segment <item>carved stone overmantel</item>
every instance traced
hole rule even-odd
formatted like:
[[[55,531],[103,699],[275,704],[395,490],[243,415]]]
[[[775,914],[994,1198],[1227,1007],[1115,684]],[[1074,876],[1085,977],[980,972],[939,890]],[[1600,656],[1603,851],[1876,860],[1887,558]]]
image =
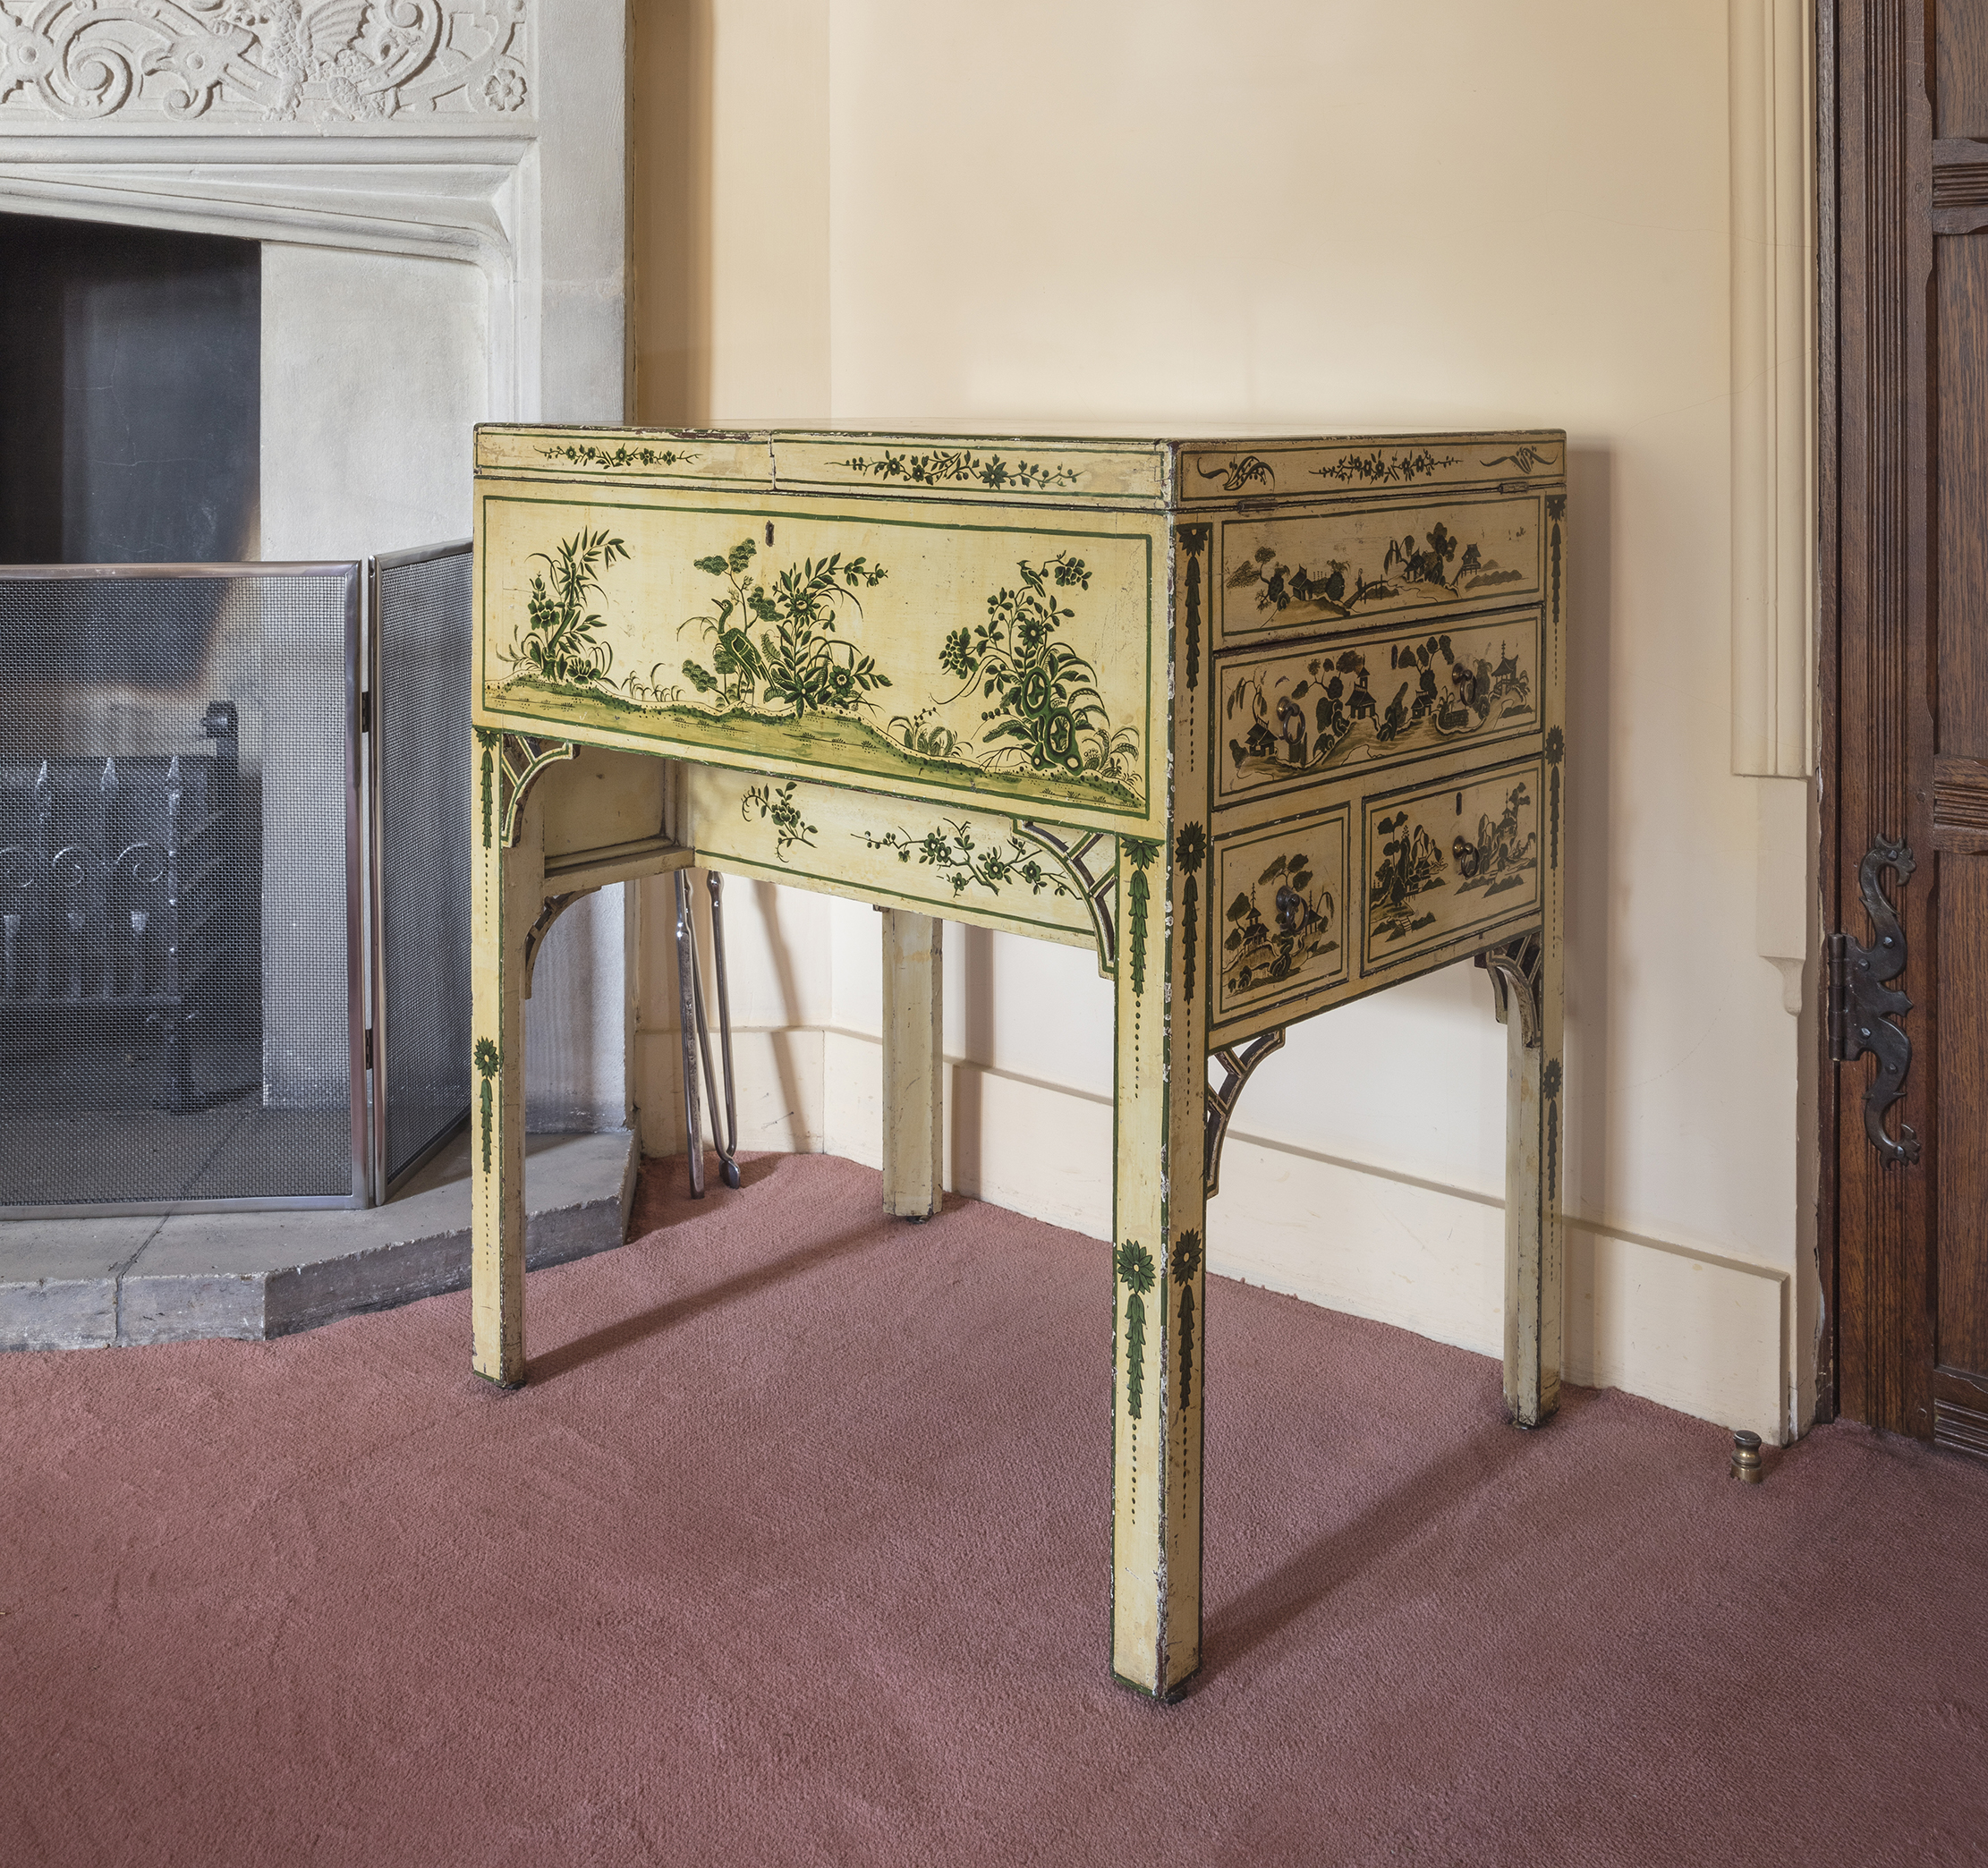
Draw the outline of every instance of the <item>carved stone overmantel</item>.
[[[559,0],[558,31],[539,33],[544,0],[0,0],[0,209],[457,262],[478,268],[489,290],[488,418],[616,422],[625,414],[625,0]]]
[[[504,116],[527,110],[534,99],[526,57],[529,0],[147,0],[134,6],[108,0],[0,0],[0,111],[11,117],[42,115],[75,122],[184,123],[203,117],[278,123],[373,123],[426,114]]]

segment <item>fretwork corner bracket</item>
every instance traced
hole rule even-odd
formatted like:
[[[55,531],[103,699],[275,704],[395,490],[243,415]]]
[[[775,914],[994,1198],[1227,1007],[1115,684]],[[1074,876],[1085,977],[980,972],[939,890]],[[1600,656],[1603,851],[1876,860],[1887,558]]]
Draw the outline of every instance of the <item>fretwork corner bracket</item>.
[[[536,961],[554,922],[567,908],[594,891],[590,888],[544,895],[539,913],[523,939],[521,955],[521,998],[529,999],[531,996]]]
[[[531,785],[548,766],[576,758],[574,742],[514,734],[480,726],[474,729],[479,749],[479,802],[481,846],[488,851],[497,843],[505,850],[515,846],[522,823],[522,808]]]
[[[1117,935],[1114,910],[1121,850],[1131,849],[1135,865],[1143,871],[1145,864],[1137,862],[1137,851],[1144,848],[1148,863],[1158,848],[1132,838],[1117,839],[1101,831],[1065,833],[1030,820],[1014,819],[1016,834],[1042,848],[1070,876],[1092,919],[1096,938],[1100,973],[1107,979],[1117,976]],[[1143,973],[1144,946],[1143,925],[1135,923],[1134,937],[1135,975]],[[1096,866],[1102,854],[1111,859],[1100,869]],[[1135,980],[1135,990],[1143,986],[1143,980]]]
[[[1281,1026],[1238,1045],[1224,1046],[1209,1052],[1209,1062],[1222,1069],[1221,1082],[1208,1085],[1204,1118],[1204,1198],[1212,1200],[1219,1192],[1221,1151],[1234,1110],[1252,1074],[1267,1057],[1285,1046],[1287,1032]]]
[[[1475,956],[1476,964],[1488,972],[1493,988],[1495,1016],[1499,1023],[1509,1025],[1516,1008],[1522,1041],[1527,1049],[1538,1049],[1542,1039],[1540,999],[1543,964],[1543,944],[1541,933],[1536,930],[1516,939],[1484,950]]]

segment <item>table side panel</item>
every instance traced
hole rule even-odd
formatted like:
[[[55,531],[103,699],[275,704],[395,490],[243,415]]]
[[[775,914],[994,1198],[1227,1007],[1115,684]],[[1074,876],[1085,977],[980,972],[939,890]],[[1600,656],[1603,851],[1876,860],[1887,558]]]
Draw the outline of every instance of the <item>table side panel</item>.
[[[1205,975],[1211,1043],[1230,1043],[1426,973],[1541,924],[1554,912],[1563,834],[1565,491],[1556,480],[1519,493],[1271,512],[1219,511],[1177,527],[1183,590],[1202,589],[1215,620],[1203,726],[1213,891]],[[1320,590],[1319,565],[1347,574],[1346,587]],[[1479,545],[1495,535],[1508,541],[1511,561]],[[1370,567],[1347,548],[1380,552]]]

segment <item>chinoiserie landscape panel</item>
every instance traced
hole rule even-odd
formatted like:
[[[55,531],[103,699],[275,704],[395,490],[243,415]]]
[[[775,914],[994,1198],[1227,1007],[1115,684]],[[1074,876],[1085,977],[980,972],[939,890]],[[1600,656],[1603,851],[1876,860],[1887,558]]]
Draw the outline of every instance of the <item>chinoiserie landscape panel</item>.
[[[1537,914],[1541,897],[1541,761],[1533,759],[1485,774],[1364,801],[1364,853],[1366,900],[1363,972],[1373,973],[1469,934]]]
[[[1532,610],[1381,635],[1348,644],[1310,645],[1261,658],[1230,658],[1220,664],[1219,711],[1212,725],[1224,754],[1216,764],[1218,802],[1228,802],[1345,767],[1359,768],[1517,737],[1538,731],[1541,615]]]
[[[1155,751],[1149,719],[1154,590],[1165,579],[1152,522],[1135,516],[973,514],[855,500],[803,506],[766,497],[648,488],[624,501],[522,488],[488,489],[480,505],[482,703],[489,715],[633,736],[655,747],[804,777],[828,771],[889,787],[935,788],[1018,814],[1143,821],[1150,811]]]
[[[1053,851],[1013,819],[769,776],[693,765],[684,768],[685,823],[702,860],[726,870],[856,897],[922,907],[931,913],[1075,944],[1095,945],[1095,926],[1078,882],[1058,861]]]
[[[1290,819],[1218,840],[1216,847],[1216,898],[1214,1022],[1218,1024],[1345,981],[1348,968],[1348,856],[1350,806],[1341,805],[1321,814]]]
[[[1284,635],[1353,632],[1399,612],[1449,608],[1471,609],[1535,598],[1541,590],[1541,498],[1529,494],[1507,497],[1441,499],[1311,514],[1253,513],[1224,520],[1219,529],[1220,638],[1226,643]]]

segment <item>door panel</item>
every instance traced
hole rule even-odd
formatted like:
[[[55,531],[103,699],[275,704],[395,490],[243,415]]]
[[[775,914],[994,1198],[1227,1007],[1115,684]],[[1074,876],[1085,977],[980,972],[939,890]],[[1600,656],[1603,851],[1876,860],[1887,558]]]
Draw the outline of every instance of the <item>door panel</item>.
[[[1916,1131],[1917,1158],[1891,1164],[1866,1139],[1863,1105],[1875,1066],[1865,1059],[1839,1066],[1823,1145],[1834,1160],[1822,1227],[1833,1286],[1836,1405],[1843,1414],[1988,1458],[1988,10],[1974,0],[1837,0],[1822,13],[1824,273],[1824,694],[1825,887],[1832,925],[1870,942],[1858,865],[1879,839],[1904,838],[1912,854],[1881,872],[1906,945],[1904,1030],[1914,1046],[1910,1070],[1887,1127]]]
[[[1937,1222],[1937,1361],[1963,1371],[1988,1371],[1988,1099],[1983,1095],[1983,1060],[1988,1057],[1988,856],[1947,853],[1941,856],[1942,936],[1941,1066],[1939,1091],[1941,1136]]]
[[[1988,13],[1977,0],[1939,0],[1936,7],[1935,87],[1935,134],[1941,138],[1988,137]]]
[[[1976,759],[1988,758],[1988,353],[1981,340],[1988,331],[1988,234],[1937,237],[1933,242],[1936,458],[1938,574],[1933,588],[1940,674],[1933,695],[1940,752]]]
[[[1934,826],[1940,892],[1938,1123],[1934,1260],[1933,1438],[1971,1452],[1982,1452],[1979,1410],[1988,1406],[1988,839],[1978,824],[1988,771],[1957,763],[1988,759],[1988,230],[1961,231],[1976,215],[1935,217],[1931,347],[1936,445],[1932,467],[1935,532],[1931,609],[1937,654]],[[1937,13],[1935,125],[1943,140],[1933,151],[1933,177],[1978,164],[1988,146],[1954,148],[1951,138],[1988,132],[1988,10],[1949,4]]]

